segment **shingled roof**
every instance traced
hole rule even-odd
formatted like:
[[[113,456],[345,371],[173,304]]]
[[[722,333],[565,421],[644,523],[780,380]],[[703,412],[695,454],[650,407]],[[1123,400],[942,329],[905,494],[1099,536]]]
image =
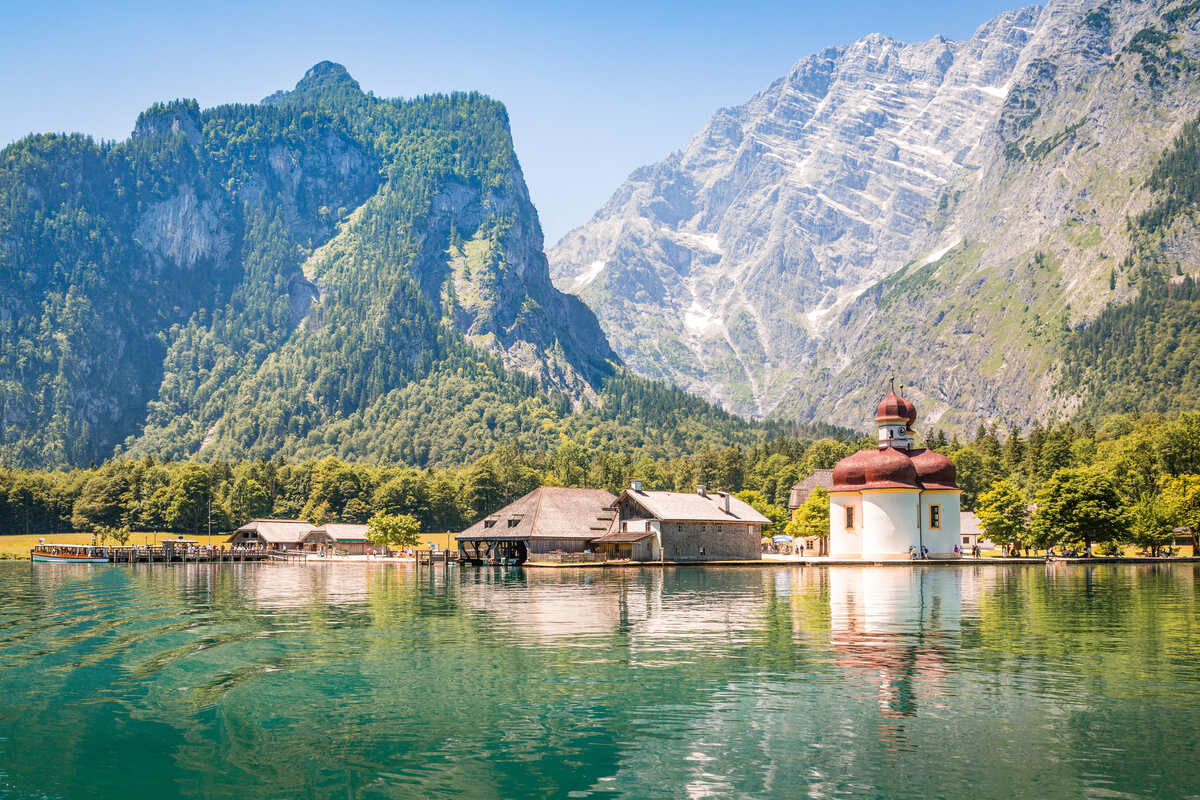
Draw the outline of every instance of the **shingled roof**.
[[[817,469],[803,479],[794,484],[790,491],[788,507],[792,510],[799,508],[807,501],[815,488],[821,488],[829,492],[833,485],[833,469]]]
[[[719,492],[691,493],[626,489],[620,499],[630,499],[656,519],[674,522],[742,522],[750,524],[768,525],[771,521],[748,504],[734,496]],[[729,510],[725,511],[726,499]]]
[[[556,487],[540,487],[481,520],[456,536],[456,540],[483,540],[574,539],[588,541],[604,534],[615,514],[611,507],[616,497],[605,490]]]
[[[236,530],[234,536],[230,537],[231,541],[238,533],[254,533],[265,542],[273,544],[299,543],[307,533],[314,528],[311,522],[302,520],[263,519],[253,519]]]

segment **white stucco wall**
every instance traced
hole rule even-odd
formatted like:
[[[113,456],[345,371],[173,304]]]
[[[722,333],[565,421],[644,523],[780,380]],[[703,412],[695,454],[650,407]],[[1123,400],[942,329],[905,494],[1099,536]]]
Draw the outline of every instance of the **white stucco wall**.
[[[864,525],[862,551],[864,558],[903,558],[908,556],[908,547],[917,544],[918,503],[920,492],[916,489],[909,491],[882,490],[862,492]]]
[[[859,493],[836,493],[830,495],[830,556],[836,558],[899,559],[908,558],[910,546],[919,551],[922,544],[928,549],[930,557],[947,558],[961,555],[960,516],[960,493],[952,490],[919,491],[870,490]],[[941,528],[930,528],[930,508],[933,504],[941,507]],[[854,529],[845,529],[845,509],[848,505],[854,507]],[[960,551],[957,555],[953,550],[957,543]]]
[[[831,493],[830,498],[830,531],[829,556],[836,558],[856,558],[861,555],[863,518],[861,494],[856,492],[843,494]],[[845,509],[848,505],[854,508],[854,528],[849,530],[845,528]]]
[[[950,490],[928,490],[922,493],[922,516],[924,545],[928,548],[930,556],[947,558],[961,556],[962,547],[960,532],[960,492]],[[933,504],[941,507],[941,527],[938,531],[930,528],[930,508]],[[956,554],[953,549],[957,543],[960,552]]]

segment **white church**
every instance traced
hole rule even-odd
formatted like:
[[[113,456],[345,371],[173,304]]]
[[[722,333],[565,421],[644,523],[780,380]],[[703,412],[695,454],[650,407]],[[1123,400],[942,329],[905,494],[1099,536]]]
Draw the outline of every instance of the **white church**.
[[[878,449],[860,451],[840,461],[834,468],[830,502],[830,527],[829,554],[831,558],[904,559],[924,551],[931,558],[960,558],[960,490],[956,484],[956,467],[950,459],[932,450],[914,448],[913,424],[916,419],[915,405],[891,391],[877,407]]]

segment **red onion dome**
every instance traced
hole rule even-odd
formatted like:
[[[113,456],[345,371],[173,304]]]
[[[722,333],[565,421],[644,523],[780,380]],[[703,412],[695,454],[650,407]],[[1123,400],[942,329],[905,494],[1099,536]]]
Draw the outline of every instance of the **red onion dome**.
[[[855,491],[890,488],[918,489],[916,469],[908,455],[894,448],[887,447],[882,449],[860,451],[842,460],[835,466],[833,476],[833,491]]]
[[[876,415],[876,422],[881,423],[892,421],[904,421],[910,426],[915,422],[917,414],[915,406],[909,401],[891,391],[878,405]]]
[[[860,490],[866,482],[865,474],[867,461],[873,451],[863,450],[852,454],[841,460],[834,466],[832,479],[834,491],[845,490]]]
[[[926,449],[913,452],[911,461],[915,469],[918,480],[925,489],[956,489],[956,466],[951,459],[935,451]]]

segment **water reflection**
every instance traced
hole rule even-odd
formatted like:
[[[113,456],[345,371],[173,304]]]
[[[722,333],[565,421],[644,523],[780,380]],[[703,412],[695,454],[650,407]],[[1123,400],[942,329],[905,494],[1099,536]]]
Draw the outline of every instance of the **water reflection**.
[[[839,568],[537,570],[357,564],[99,567],[3,566],[0,582],[0,796],[427,797],[593,796],[668,797],[1182,796],[1200,780],[1186,732],[1200,723],[1200,654],[1195,567]]]

